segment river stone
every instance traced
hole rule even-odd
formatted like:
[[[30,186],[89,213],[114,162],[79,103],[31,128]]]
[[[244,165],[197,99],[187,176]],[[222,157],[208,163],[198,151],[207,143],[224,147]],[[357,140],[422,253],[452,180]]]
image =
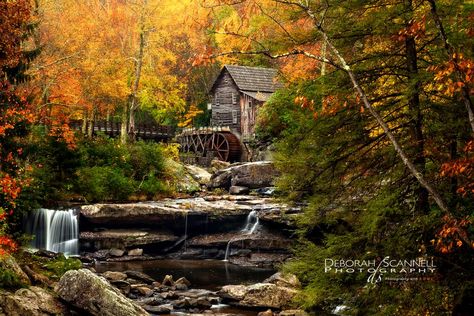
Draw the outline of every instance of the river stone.
[[[119,257],[123,256],[125,252],[124,250],[118,249],[117,248],[113,248],[112,250],[111,248],[109,252],[110,256]]]
[[[268,310],[260,312],[259,312],[257,316],[273,316],[273,313],[271,309],[268,309]]]
[[[297,293],[297,290],[266,283],[258,283],[248,287],[244,299],[239,302],[241,305],[251,307],[264,307],[280,309],[291,306],[291,302],[293,298]]]
[[[175,283],[173,279],[173,276],[171,275],[166,275],[163,280],[162,283],[162,285],[167,286],[173,286]]]
[[[65,306],[60,302],[51,294],[45,290],[39,287],[32,286],[30,287],[17,290],[14,294],[4,292],[0,292],[0,311],[9,316],[40,316],[53,315],[57,316],[62,315],[69,315],[69,314]]]
[[[139,248],[134,249],[130,250],[127,252],[128,256],[142,256],[143,254],[143,249]]]
[[[146,311],[153,314],[170,314],[173,309],[173,306],[169,304],[165,304],[167,305],[152,306],[148,305],[143,306]]]
[[[272,283],[279,286],[289,287],[296,288],[301,288],[301,284],[296,275],[289,273],[284,274],[280,272],[278,272],[263,281],[263,283]]]
[[[104,276],[107,280],[114,281],[122,281],[126,279],[127,278],[127,274],[121,272],[111,271],[107,271],[102,274],[103,278]]]
[[[128,295],[129,294],[131,290],[131,285],[127,282],[122,280],[118,280],[116,281],[110,281],[110,283],[121,291],[124,295]]]
[[[181,284],[183,284],[187,286],[187,287],[191,286],[191,282],[184,277],[182,277],[177,280],[175,282],[176,285]]]
[[[156,281],[153,278],[146,274],[142,272],[132,270],[128,270],[123,272],[130,278],[144,282],[147,284],[152,284]]]
[[[93,315],[102,316],[134,316],[149,315],[145,310],[127,298],[117,289],[112,286],[103,278],[97,276],[87,269],[67,271],[61,278],[55,289],[55,290],[61,298],[75,306],[88,312]]]
[[[229,194],[235,195],[244,194],[245,194],[249,193],[249,189],[248,187],[240,186],[231,186],[229,189]]]
[[[250,286],[236,285],[228,285],[223,287],[218,293],[221,297],[237,301],[238,305],[249,307],[259,307],[280,309],[291,306],[291,301],[297,293],[297,290],[290,288],[279,286],[269,283],[258,283]]]
[[[153,290],[149,288],[144,286],[139,286],[141,287],[137,287],[136,290],[142,295],[148,297],[152,295],[153,295]]]
[[[299,309],[295,310],[284,310],[282,311],[277,315],[282,316],[308,316],[308,312],[307,314],[304,310],[300,310]]]

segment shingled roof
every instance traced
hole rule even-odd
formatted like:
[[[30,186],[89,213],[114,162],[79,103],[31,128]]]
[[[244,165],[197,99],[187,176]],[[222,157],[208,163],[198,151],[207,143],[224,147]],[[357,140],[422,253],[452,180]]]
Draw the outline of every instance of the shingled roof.
[[[239,89],[245,91],[264,92],[274,93],[277,89],[282,87],[281,83],[276,81],[277,69],[256,67],[252,67],[233,65],[225,65],[222,70],[218,78],[220,77],[225,70],[227,70],[236,84]],[[214,89],[214,85],[211,90],[212,91]],[[214,84],[218,81],[216,80]]]

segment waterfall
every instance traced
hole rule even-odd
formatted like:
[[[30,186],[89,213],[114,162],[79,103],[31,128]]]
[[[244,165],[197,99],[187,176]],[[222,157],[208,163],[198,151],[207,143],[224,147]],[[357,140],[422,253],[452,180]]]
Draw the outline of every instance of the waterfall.
[[[248,215],[246,219],[246,222],[244,228],[240,231],[249,234],[253,234],[257,229],[259,225],[259,221],[258,214],[256,210],[252,210]]]
[[[227,244],[226,248],[225,257],[223,261],[226,262],[228,262],[229,253],[230,249],[230,245],[233,240],[231,239],[230,239]]]
[[[38,249],[44,249],[55,252],[61,252],[67,255],[78,255],[78,238],[79,234],[78,223],[78,217],[72,209],[64,211],[58,210],[40,209],[33,212],[26,222],[26,233],[33,235],[35,237],[32,242],[31,246]]]
[[[254,234],[257,230],[259,226],[259,221],[258,214],[256,210],[252,210],[248,215],[243,229],[240,231],[243,233],[250,235]],[[230,254],[230,246],[232,242],[236,240],[237,239],[231,238],[228,242],[226,248],[225,256],[224,261],[227,262]]]
[[[185,215],[185,224],[184,241],[184,252],[188,251],[187,250],[187,245],[188,229],[188,212],[186,212]]]

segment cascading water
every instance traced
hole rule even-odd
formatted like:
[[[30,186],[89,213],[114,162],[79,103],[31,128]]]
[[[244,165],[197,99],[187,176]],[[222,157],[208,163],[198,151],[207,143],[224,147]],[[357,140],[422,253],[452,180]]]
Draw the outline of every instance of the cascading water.
[[[78,255],[78,240],[79,235],[78,222],[78,217],[74,210],[67,210],[63,211],[59,210],[44,209],[40,209],[33,212],[26,222],[26,233],[35,236],[31,244],[32,247],[39,249],[44,249],[55,252],[61,252],[67,255]]]
[[[250,235],[254,234],[257,230],[259,226],[259,222],[258,213],[256,210],[252,210],[248,215],[246,219],[245,225],[241,232]],[[224,261],[227,263],[230,252],[230,246],[232,242],[237,240],[233,238],[228,241],[226,248],[225,256]]]
[[[248,234],[253,234],[257,229],[259,225],[259,221],[258,214],[256,210],[252,210],[248,215],[246,219],[246,222],[244,227],[241,231]]]
[[[188,229],[188,212],[186,212],[185,215],[185,224],[184,241],[184,252],[188,251],[187,250],[187,245]]]

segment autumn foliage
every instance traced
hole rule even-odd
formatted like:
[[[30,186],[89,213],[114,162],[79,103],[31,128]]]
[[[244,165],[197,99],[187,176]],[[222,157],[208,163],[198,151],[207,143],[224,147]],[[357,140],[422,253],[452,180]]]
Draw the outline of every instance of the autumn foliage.
[[[26,99],[15,85],[11,75],[20,64],[25,62],[21,45],[27,31],[30,14],[29,0],[18,0],[14,1],[0,1],[0,27],[2,34],[0,41],[0,256],[16,250],[17,246],[15,242],[7,236],[8,228],[7,224],[9,217],[13,215],[16,207],[16,201],[23,187],[27,181],[21,178],[25,170],[20,165],[19,159],[22,154],[22,149],[17,146],[16,139],[28,123],[32,122],[33,117],[27,106]]]

